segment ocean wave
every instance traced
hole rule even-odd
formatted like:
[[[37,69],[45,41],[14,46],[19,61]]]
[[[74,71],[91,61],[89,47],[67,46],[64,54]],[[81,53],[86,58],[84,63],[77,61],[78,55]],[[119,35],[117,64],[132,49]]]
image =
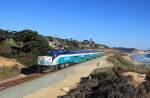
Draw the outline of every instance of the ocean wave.
[[[147,54],[143,55],[134,55],[133,58],[134,60],[145,63],[146,64],[150,64],[150,54]]]

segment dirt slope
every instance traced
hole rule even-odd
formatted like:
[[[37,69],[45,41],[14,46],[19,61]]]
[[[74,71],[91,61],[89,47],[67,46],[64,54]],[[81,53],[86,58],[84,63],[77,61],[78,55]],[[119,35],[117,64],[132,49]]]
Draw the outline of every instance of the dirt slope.
[[[18,65],[19,69],[20,68],[26,67],[20,63],[15,60],[17,59],[12,59],[1,57],[0,58],[0,67],[5,66],[9,66],[10,67],[16,65]]]

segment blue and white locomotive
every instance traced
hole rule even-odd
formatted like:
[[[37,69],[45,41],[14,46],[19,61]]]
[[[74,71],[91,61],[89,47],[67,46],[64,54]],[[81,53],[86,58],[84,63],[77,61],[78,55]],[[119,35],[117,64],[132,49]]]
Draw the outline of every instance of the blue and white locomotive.
[[[45,73],[48,72],[61,68],[63,68],[73,64],[79,63],[95,58],[100,57],[102,54],[103,53],[95,50],[72,50],[68,51],[62,50],[52,50],[54,51],[49,51],[51,52],[51,56],[39,56],[38,59],[38,66],[40,67],[39,70]]]

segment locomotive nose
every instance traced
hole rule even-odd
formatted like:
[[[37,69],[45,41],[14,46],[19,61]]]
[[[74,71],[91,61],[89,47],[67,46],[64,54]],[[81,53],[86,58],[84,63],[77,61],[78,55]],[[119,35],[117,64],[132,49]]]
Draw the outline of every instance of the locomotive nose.
[[[38,65],[43,65],[50,66],[52,63],[52,57],[50,56],[38,56]]]

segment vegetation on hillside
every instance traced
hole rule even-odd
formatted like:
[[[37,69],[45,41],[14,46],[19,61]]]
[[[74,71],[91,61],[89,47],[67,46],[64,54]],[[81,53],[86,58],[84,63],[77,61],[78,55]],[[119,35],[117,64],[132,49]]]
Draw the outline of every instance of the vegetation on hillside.
[[[48,40],[47,38],[43,36],[38,34],[38,32],[29,30],[25,30],[17,32],[18,31],[10,31],[0,30],[0,56],[2,56],[10,58],[14,58],[18,59],[18,61],[26,65],[32,65],[36,63],[36,59],[38,55],[42,55],[46,54],[46,51],[43,51],[48,49]]]
[[[150,96],[150,83],[149,79],[150,73],[147,73],[145,80],[145,81],[138,85],[138,87],[135,86],[133,82],[133,76],[126,76],[121,73],[123,73],[129,71],[129,70],[124,67],[118,66],[120,67],[115,67],[111,69],[106,70],[100,69],[98,69],[91,74],[90,76],[82,78],[77,88],[73,89],[65,95],[64,96],[60,96],[57,98],[149,98]]]
[[[148,66],[142,63],[139,63],[132,60],[130,56],[126,54],[125,54],[118,53],[114,54],[111,56],[107,58],[107,61],[111,63],[115,66],[123,66],[127,68],[129,69],[127,70],[129,70],[140,73],[144,73],[148,71],[149,70]]]
[[[119,47],[115,47],[112,49],[115,49],[122,53],[122,52],[127,53],[132,53],[140,50],[136,49],[137,48],[129,48]]]

